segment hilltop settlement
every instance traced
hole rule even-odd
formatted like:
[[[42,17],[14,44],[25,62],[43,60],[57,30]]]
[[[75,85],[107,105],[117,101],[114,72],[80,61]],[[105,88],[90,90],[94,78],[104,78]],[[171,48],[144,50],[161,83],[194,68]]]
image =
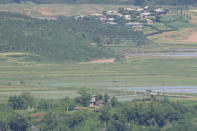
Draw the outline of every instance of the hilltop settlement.
[[[121,25],[130,26],[137,29],[138,28],[142,28],[146,25],[150,25],[155,23],[153,22],[159,22],[160,17],[169,13],[170,12],[168,9],[160,8],[146,6],[142,8],[119,8],[118,11],[114,10],[105,11],[104,10],[102,14],[99,14],[83,15],[76,16],[75,19],[94,19],[101,22],[105,24],[117,25]]]

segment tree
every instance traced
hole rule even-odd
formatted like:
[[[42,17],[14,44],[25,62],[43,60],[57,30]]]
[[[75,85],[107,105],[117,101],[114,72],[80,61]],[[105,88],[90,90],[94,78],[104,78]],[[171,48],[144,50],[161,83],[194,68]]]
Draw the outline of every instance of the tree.
[[[8,105],[14,109],[27,109],[28,107],[32,107],[33,106],[33,102],[34,100],[30,93],[22,93],[21,95],[17,96],[13,96],[9,97],[8,101]]]
[[[113,107],[117,105],[118,103],[117,98],[113,96],[110,101],[111,106]]]
[[[49,100],[41,99],[38,104],[37,107],[37,109],[41,110],[44,109],[45,110],[50,108],[50,105]]]
[[[58,123],[57,122],[56,115],[50,112],[48,113],[44,116],[42,123],[43,122],[40,129],[43,131],[43,130],[52,131],[57,127]]]
[[[25,92],[20,95],[21,99],[24,101],[24,105],[27,109],[28,107],[32,108],[34,103],[34,99],[29,92]]]
[[[103,123],[107,124],[111,117],[108,109],[105,109],[101,110],[100,114],[101,113],[99,117],[100,121]]]
[[[9,117],[8,124],[10,129],[14,131],[26,131],[30,126],[30,125],[27,119],[22,116],[22,115],[17,114],[15,115],[10,118]]]
[[[107,124],[107,126],[106,131],[128,131],[128,126],[124,123],[120,122],[122,121],[117,120],[113,120],[108,123],[110,124]]]
[[[109,95],[105,93],[104,96],[104,103],[107,104],[108,104],[108,99],[109,101],[110,97]]]
[[[91,94],[86,91],[85,89],[81,89],[79,92],[79,93],[81,96],[76,98],[75,100],[76,102],[81,104],[82,105],[86,107],[87,106],[88,106],[91,99]]]

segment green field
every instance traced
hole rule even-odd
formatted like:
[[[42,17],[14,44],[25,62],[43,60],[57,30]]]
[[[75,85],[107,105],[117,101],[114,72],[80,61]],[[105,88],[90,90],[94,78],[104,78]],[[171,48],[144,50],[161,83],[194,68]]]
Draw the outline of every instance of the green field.
[[[0,11],[3,11],[16,12],[20,13],[34,17],[43,18],[48,18],[50,19],[57,16],[72,16],[83,15],[87,15],[97,13],[101,13],[106,10],[118,10],[119,8],[130,7],[136,8],[138,6],[128,5],[122,5],[104,4],[36,4],[29,2],[22,4],[15,4],[17,3],[9,4],[1,4],[0,7]]]
[[[131,62],[123,63],[120,62],[104,64],[54,64],[22,63],[11,60],[7,61],[0,61],[0,100],[1,102],[7,99],[7,97],[11,95],[18,94],[24,91],[29,91],[38,98],[61,98],[67,96],[73,97],[77,95],[76,91],[80,88],[85,87],[96,91],[98,88],[100,92],[110,92],[110,90],[106,90],[115,87],[125,87],[148,86],[178,86],[184,85],[186,86],[197,85],[197,59],[193,58],[183,59],[185,58],[172,58],[174,59],[166,58],[155,58],[157,59],[150,58],[145,59],[132,59]]]
[[[196,42],[172,41],[168,38],[175,37],[179,34],[171,34],[163,40],[162,40],[156,35],[149,37],[150,43],[138,48],[134,42],[124,40],[119,44],[109,44],[104,46],[117,52],[126,57],[126,59],[112,63],[88,64],[78,64],[77,62],[68,64],[63,62],[55,63],[49,62],[41,63],[34,58],[35,54],[20,52],[12,52],[0,53],[0,103],[5,103],[9,96],[22,93],[20,92],[29,91],[37,98],[45,98],[58,99],[66,96],[73,97],[78,96],[77,91],[81,88],[87,88],[92,91],[107,92],[116,96],[124,95],[125,92],[109,90],[114,87],[133,87],[156,86],[197,86],[197,58],[186,57],[180,58],[169,58],[163,57],[143,56],[135,55],[135,53],[143,54],[145,52],[157,53],[158,52],[175,52],[178,50],[186,50],[190,53],[191,49],[196,52],[197,46]],[[31,14],[33,12],[39,8],[38,12],[44,11],[48,13],[53,13],[49,16],[55,16],[62,15],[67,16],[84,14],[99,13],[105,10],[117,9],[121,7],[128,7],[129,5],[83,5],[71,5],[65,4],[61,5],[57,4],[49,5],[37,5],[30,3],[26,4],[14,4],[0,5],[0,10],[14,12],[25,13],[28,8],[30,10],[30,16],[35,16]],[[191,27],[191,24],[183,23],[177,24],[177,20],[175,23],[170,23],[174,26],[186,28]],[[156,23],[154,26],[161,30],[167,29],[163,23]],[[147,27],[147,32],[151,33],[152,29]],[[19,18],[13,21],[18,21],[21,23]],[[28,35],[28,32],[24,32],[25,35]],[[79,59],[80,52],[76,59]],[[165,20],[170,20],[167,16]],[[91,9],[95,7],[95,11]],[[10,40],[10,36],[6,39]],[[62,10],[63,14],[60,14]],[[47,16],[46,14],[41,16]],[[82,50],[82,47],[78,48]],[[65,9],[70,11],[63,10]]]

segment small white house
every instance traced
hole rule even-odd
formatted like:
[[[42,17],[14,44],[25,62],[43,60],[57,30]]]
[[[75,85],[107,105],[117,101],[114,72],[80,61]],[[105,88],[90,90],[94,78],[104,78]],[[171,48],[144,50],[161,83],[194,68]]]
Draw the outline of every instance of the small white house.
[[[127,20],[131,20],[131,18],[132,20],[131,15],[124,15],[124,18]]]
[[[121,17],[123,15],[121,14],[116,11],[107,11],[106,14],[109,15],[113,15]]]
[[[106,22],[107,24],[116,25],[118,23],[112,22]]]
[[[127,23],[124,25],[131,26],[134,28],[143,28],[144,27],[144,23],[138,22],[130,22],[128,23]]]
[[[144,9],[148,9],[149,7],[150,6],[145,6]]]
[[[85,17],[85,15],[78,15],[80,16],[76,16],[75,19],[81,19]]]
[[[138,8],[137,10],[136,8],[136,11],[141,12],[145,9],[142,8]]]
[[[130,11],[134,11],[136,9],[130,8],[124,8],[124,10]]]
[[[102,16],[104,15],[102,14],[91,14],[91,16],[103,17]]]
[[[141,17],[146,17],[151,15],[151,13],[149,12],[143,12],[145,13],[141,13],[140,16]]]
[[[164,12],[164,9],[162,8],[158,8],[154,10],[156,11],[155,12],[159,13]]]
[[[148,25],[149,24],[154,24],[154,21],[150,19],[146,19]]]
[[[109,18],[106,20],[110,21],[114,21],[116,19],[112,18]]]

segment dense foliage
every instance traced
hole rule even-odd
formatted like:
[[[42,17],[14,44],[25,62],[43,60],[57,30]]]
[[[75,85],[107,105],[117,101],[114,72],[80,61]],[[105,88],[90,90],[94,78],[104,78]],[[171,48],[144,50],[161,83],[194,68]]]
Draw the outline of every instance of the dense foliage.
[[[31,106],[32,110],[24,109],[19,111],[9,104],[10,105],[0,105],[0,130],[4,131],[5,130],[17,131],[36,130],[58,131],[62,130],[67,131],[97,131],[101,130],[112,131],[174,131],[196,131],[197,129],[196,121],[197,115],[196,108],[197,110],[197,105],[193,104],[194,105],[189,108],[181,103],[171,101],[166,98],[157,98],[152,96],[148,99],[139,100],[135,100],[130,102],[120,103],[117,101],[115,97],[110,98],[107,94],[101,95],[97,95],[98,99],[96,99],[97,103],[103,101],[104,106],[98,108],[90,107],[84,104],[85,100],[88,104],[90,102],[90,93],[85,90],[79,91],[81,95],[77,98],[73,99],[66,98],[59,100],[40,100],[36,102]],[[27,102],[31,96],[29,93],[24,93],[19,97],[26,95]],[[47,103],[47,109],[46,106],[40,107],[41,103]],[[79,101],[75,101],[81,98],[83,102]],[[80,109],[75,107],[79,107],[80,105]]]

